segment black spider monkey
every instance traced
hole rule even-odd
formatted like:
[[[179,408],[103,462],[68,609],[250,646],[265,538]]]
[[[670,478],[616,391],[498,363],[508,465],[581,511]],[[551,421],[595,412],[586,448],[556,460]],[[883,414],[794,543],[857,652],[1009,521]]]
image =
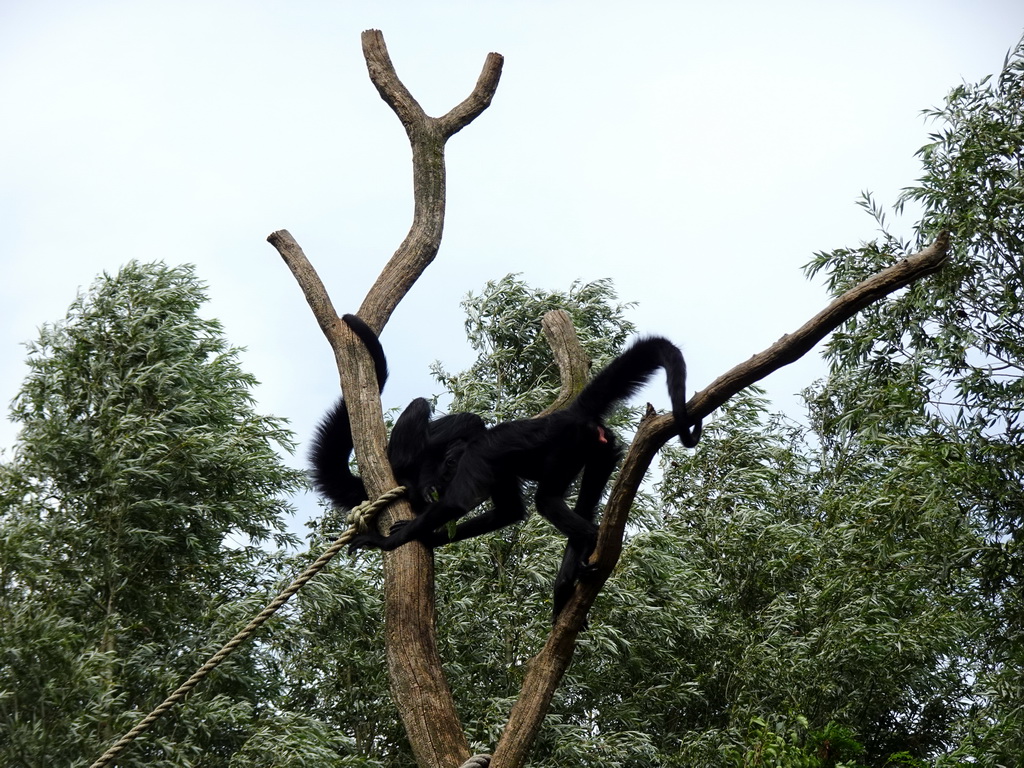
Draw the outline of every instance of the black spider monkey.
[[[594,522],[597,505],[622,451],[604,421],[615,404],[637,392],[658,368],[664,368],[679,438],[685,447],[694,447],[702,429],[699,421],[689,430],[685,391],[686,366],[681,351],[665,338],[651,337],[638,340],[594,377],[567,408],[541,418],[502,422],[489,429],[465,431],[442,452],[430,451],[431,461],[419,463],[419,487],[437,488],[440,497],[411,520],[396,521],[387,537],[373,531],[354,538],[352,547],[365,546],[391,550],[414,539],[433,547],[483,534],[525,519],[527,511],[521,492],[521,480],[536,481],[535,501],[538,512],[567,537],[567,545],[554,588],[554,617],[562,610],[596,543],[597,526]],[[429,407],[416,406],[415,400],[395,425],[408,417],[409,434],[429,432]],[[457,521],[489,496],[494,504],[490,510],[455,525]],[[564,500],[574,480],[583,473],[574,510]],[[412,456],[423,456],[422,442],[412,445]],[[401,436],[392,434],[392,445],[401,449]]]
[[[486,430],[483,420],[474,413],[458,413],[431,420],[431,406],[427,400],[418,397],[407,407],[394,426],[388,448],[388,458],[399,484],[405,486],[414,510],[421,511],[432,501],[436,499],[457,465],[457,459],[469,438]],[[363,479],[352,474],[349,461],[353,446],[350,421],[347,405],[342,397],[325,416],[316,430],[310,455],[312,466],[311,478],[315,489],[339,508],[350,509],[367,499]],[[364,344],[373,359],[379,390],[383,391],[388,375],[386,357],[376,334],[360,317],[347,313],[342,319]]]

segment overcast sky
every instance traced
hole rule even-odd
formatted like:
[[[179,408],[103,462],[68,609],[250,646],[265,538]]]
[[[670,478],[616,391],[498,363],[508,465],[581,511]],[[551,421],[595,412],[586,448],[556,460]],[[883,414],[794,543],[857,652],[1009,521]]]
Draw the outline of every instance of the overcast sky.
[[[455,2],[0,0],[0,266],[0,403],[9,404],[25,375],[23,343],[37,336],[39,325],[60,319],[80,288],[131,259],[194,263],[209,287],[208,315],[222,319],[231,342],[248,348],[242,363],[263,382],[256,395],[263,411],[289,418],[302,444],[338,390],[332,355],[287,268],[264,238],[276,229],[289,229],[317,268],[339,311],[354,311],[412,220],[410,153],[403,129],[367,79],[358,36],[364,28],[381,28],[399,75],[429,114],[441,115],[470,93],[489,50],[505,55],[504,73],[491,108],[448,143],[448,213],[442,252],[393,317],[383,336],[392,371],[385,407],[438,391],[426,368],[437,358],[456,371],[471,362],[458,301],[488,281],[516,271],[537,288],[564,289],[575,279],[613,278],[623,301],[640,302],[631,317],[641,331],[666,335],[684,347],[694,390],[798,326],[828,300],[800,271],[815,253],[872,239],[875,225],[854,203],[864,189],[888,204],[921,173],[914,153],[928,138],[921,110],[939,105],[952,86],[996,72],[1024,30],[1024,4],[1017,0],[832,2]],[[823,371],[814,353],[764,382],[778,407],[796,413],[796,393]],[[17,426],[0,424],[0,448],[12,446]]]

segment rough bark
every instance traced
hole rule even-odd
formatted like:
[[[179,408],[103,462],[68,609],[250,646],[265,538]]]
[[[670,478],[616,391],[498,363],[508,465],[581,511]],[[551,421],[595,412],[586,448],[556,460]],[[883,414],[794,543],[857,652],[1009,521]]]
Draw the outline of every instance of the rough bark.
[[[553,353],[560,377],[560,391],[554,402],[536,416],[543,417],[567,406],[583,388],[587,383],[591,366],[591,362],[582,349],[570,316],[565,310],[553,310],[546,313],[542,319],[542,329]]]

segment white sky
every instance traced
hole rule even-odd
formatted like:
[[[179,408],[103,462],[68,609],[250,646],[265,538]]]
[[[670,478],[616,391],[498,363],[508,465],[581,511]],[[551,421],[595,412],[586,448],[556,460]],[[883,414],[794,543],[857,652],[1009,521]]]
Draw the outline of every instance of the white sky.
[[[822,287],[806,282],[800,269],[815,253],[873,238],[874,222],[853,203],[866,188],[887,204],[920,174],[914,153],[928,138],[921,110],[939,104],[952,86],[996,72],[1024,30],[1024,4],[1018,0],[722,3],[567,0],[560,2],[363,2],[223,0],[0,0],[0,268],[0,403],[9,404],[25,375],[23,346],[43,323],[60,319],[80,288],[132,258],[195,263],[231,342],[248,348],[242,362],[261,380],[260,409],[289,418],[303,443],[338,390],[333,357],[287,269],[265,236],[288,228],[319,271],[339,311],[354,311],[411,222],[411,169],[405,132],[368,81],[358,35],[365,28],[381,28],[400,76],[429,114],[441,115],[469,94],[489,50],[506,56],[503,77],[491,108],[448,143],[448,217],[440,255],[395,314],[383,337],[393,373],[383,400],[390,407],[437,390],[426,369],[435,358],[457,371],[471,362],[458,302],[488,280],[516,271],[538,288],[563,289],[574,279],[614,278],[622,300],[641,302],[631,317],[641,331],[664,334],[684,347],[694,390],[802,323],[827,301]],[[795,394],[824,370],[814,353],[765,381],[778,407],[797,413]],[[16,425],[2,422],[0,448],[13,445]]]

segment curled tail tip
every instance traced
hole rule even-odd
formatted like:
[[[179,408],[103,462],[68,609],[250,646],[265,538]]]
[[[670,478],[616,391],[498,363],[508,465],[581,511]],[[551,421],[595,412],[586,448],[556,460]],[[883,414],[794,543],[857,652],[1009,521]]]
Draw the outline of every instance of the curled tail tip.
[[[375,331],[371,328],[357,315],[348,313],[343,315],[342,319],[363,343],[372,358],[380,392],[382,391],[389,374],[385,354]]]
[[[689,448],[696,447],[700,440],[702,433],[702,422],[698,418],[691,427],[682,426],[679,430],[679,438],[683,446]]]

